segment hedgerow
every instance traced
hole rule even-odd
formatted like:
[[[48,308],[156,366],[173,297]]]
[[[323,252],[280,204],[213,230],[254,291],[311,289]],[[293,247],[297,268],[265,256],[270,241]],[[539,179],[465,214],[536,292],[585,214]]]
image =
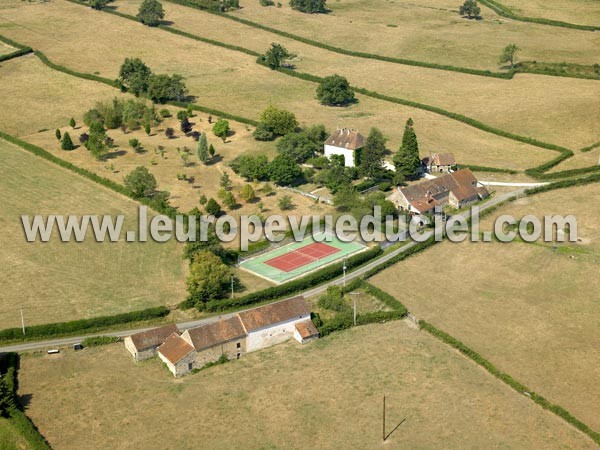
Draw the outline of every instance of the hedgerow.
[[[52,450],[47,442],[23,411],[17,394],[18,384],[19,355],[15,353],[4,354],[4,361],[3,366],[0,371],[7,385],[11,391],[16,404],[9,412],[9,420],[14,428],[27,443],[27,448],[33,450]]]
[[[26,333],[24,336],[21,328],[13,328],[0,330],[0,342],[16,341],[61,336],[84,332],[88,333],[111,326],[144,321],[165,317],[170,311],[166,306],[160,306],[141,310],[109,316],[103,316],[87,319],[83,319],[72,321],[30,326],[25,329]]]
[[[31,47],[20,44],[10,39],[0,35],[0,41],[8,45],[17,49],[16,51],[11,53],[0,56],[0,62],[6,61],[11,59],[25,55],[33,52],[33,49]]]
[[[519,173],[519,171],[511,169],[491,167],[468,164],[460,164],[458,168],[468,168],[473,171],[483,172],[498,173],[515,174]]]
[[[324,267],[318,271],[298,279],[280,285],[267,288],[261,291],[255,292],[238,298],[232,299],[213,300],[204,305],[204,309],[211,312],[222,311],[230,309],[234,309],[252,304],[276,299],[295,294],[337,277],[342,273],[344,262],[340,262]],[[353,256],[347,259],[346,264],[347,270],[351,270],[379,256],[382,252],[381,248],[377,246]],[[183,302],[180,307],[189,308],[193,306],[188,302]]]
[[[560,406],[553,404],[542,396],[534,392],[507,374],[501,371],[490,362],[460,341],[423,320],[419,321],[420,328],[454,348],[485,369],[491,374],[502,381],[521,394],[527,394],[534,402],[557,415],[593,439],[598,444],[600,444],[600,434],[589,427]]]
[[[588,152],[598,147],[600,147],[600,142],[597,142],[589,146],[585,147],[580,150],[582,152]]]

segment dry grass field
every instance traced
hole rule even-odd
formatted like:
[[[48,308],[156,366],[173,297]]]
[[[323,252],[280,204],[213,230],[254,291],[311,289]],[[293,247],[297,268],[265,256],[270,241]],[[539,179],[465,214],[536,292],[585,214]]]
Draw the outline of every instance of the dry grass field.
[[[323,123],[331,129],[337,126],[351,126],[367,132],[370,127],[378,125],[389,138],[390,148],[398,148],[404,123],[409,116],[414,119],[423,152],[446,150],[454,152],[460,162],[521,169],[536,165],[553,157],[554,153],[492,135],[435,114],[369,98],[359,97],[360,102],[348,108],[330,108],[319,105],[315,99],[315,84],[290,77],[257,65],[253,57],[176,36],[161,30],[151,29],[114,16],[62,1],[39,4],[25,4],[12,0],[14,8],[10,10],[12,23],[0,23],[1,33],[41,50],[54,61],[78,70],[114,78],[124,57],[139,56],[157,72],[177,72],[185,76],[191,93],[197,96],[200,104],[254,118],[271,102],[295,112],[302,124]],[[136,49],[132,49],[127,36],[136,35]],[[80,38],[75,42],[71,35],[76,35]]]
[[[600,395],[599,376],[600,307],[598,303],[600,255],[563,252],[554,253],[551,246],[516,243],[508,244],[462,244],[442,243],[381,273],[370,280],[373,284],[394,294],[419,318],[427,320],[463,342],[525,385],[566,409],[594,429],[600,429],[600,407],[597,400]],[[435,268],[433,276],[439,283],[423,284],[424,268]]]
[[[20,218],[20,214],[126,214],[124,229],[136,229],[137,203],[2,141],[0,145],[0,193],[2,200],[0,223],[4,231],[0,240],[0,264],[3,268],[3,294],[0,301],[0,329],[20,326],[19,308],[23,306],[26,323],[30,325],[120,313],[160,305],[175,304],[183,300],[185,294],[184,275],[185,269],[180,247],[175,242],[163,243],[97,243],[91,238],[82,243],[61,243],[56,237],[49,243],[27,243],[23,234]]]
[[[122,345],[88,349],[77,353],[66,351],[56,357],[37,355],[22,357],[19,394],[31,396],[27,412],[54,448],[79,450],[107,448],[140,449],[247,448],[439,448],[441,441],[445,448],[494,448],[594,448],[593,442],[557,418],[516,393],[440,342],[399,322],[392,322],[384,325],[371,325],[336,334],[303,347],[292,341],[176,381],[157,359],[136,365]],[[386,444],[382,443],[381,403],[384,393],[387,397],[387,432],[405,419]]]
[[[512,80],[505,80],[396,64],[341,55],[285,38],[194,9],[170,3],[165,3],[166,16],[175,28],[234,45],[241,45],[261,53],[265,51],[273,41],[282,43],[297,56],[293,61],[299,71],[325,76],[335,73],[345,75],[352,84],[389,95],[436,106],[472,117],[504,130],[573,148],[580,148],[595,142],[600,134],[600,127],[596,119],[600,114],[600,105],[596,100],[600,95],[600,85],[597,81],[558,77],[531,75],[519,75]],[[141,0],[119,0],[114,3],[118,10],[135,15]],[[596,53],[594,63],[600,55],[600,51]]]
[[[529,17],[536,17],[567,22],[576,24],[585,25],[600,26],[600,4],[595,0],[529,0],[525,1],[513,0],[501,0],[500,3],[508,7],[517,14]]]
[[[4,62],[0,66],[0,76],[2,80],[0,84],[0,130],[17,136],[29,135],[43,129],[49,129],[53,130],[68,123],[71,117],[75,117],[80,123],[82,114],[94,105],[96,101],[108,100],[120,95],[117,90],[103,84],[80,79],[48,68],[32,54]]]
[[[457,14],[460,3],[452,0],[428,0],[424,2],[416,2],[412,0],[341,0],[326,3],[333,13],[322,15],[308,15],[293,11],[285,0],[281,8],[266,8],[253,1],[244,2],[243,8],[231,14],[282,30],[347,49],[383,55],[465,67],[498,70],[498,57],[507,43],[516,42],[523,48],[521,59],[555,62],[570,62],[586,64],[597,62],[600,37],[597,33],[534,24],[510,20],[497,15],[491,10],[480,4],[484,20],[478,21],[463,19]],[[594,17],[598,23],[598,12]]]
[[[600,146],[590,151],[586,152],[576,152],[574,157],[570,158],[566,160],[562,163],[550,170],[550,172],[555,172],[565,170],[587,167],[600,164]]]
[[[13,47],[8,45],[3,42],[0,42],[0,56],[14,52],[17,50]]]
[[[600,204],[597,200],[600,196],[600,185],[596,183],[585,186],[556,190],[536,195],[532,197],[525,197],[503,206],[492,214],[481,220],[481,230],[492,230],[494,218],[503,214],[507,214],[517,218],[530,214],[540,217],[547,215],[575,215],[578,223],[578,234],[580,241],[576,244],[564,244],[560,247],[566,247],[565,252],[569,249],[575,252],[586,253],[590,252],[595,253],[594,258],[597,262],[600,258],[600,229],[597,222],[600,217]]]

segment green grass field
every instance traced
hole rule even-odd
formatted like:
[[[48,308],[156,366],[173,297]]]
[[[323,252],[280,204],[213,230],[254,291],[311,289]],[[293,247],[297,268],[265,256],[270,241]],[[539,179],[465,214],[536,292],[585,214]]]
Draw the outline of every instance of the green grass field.
[[[318,235],[314,237],[309,236],[300,242],[296,242],[280,247],[244,261],[240,264],[240,268],[277,283],[282,283],[317,270],[336,261],[346,258],[367,248],[365,246],[356,242],[343,242],[334,235]],[[278,269],[265,263],[272,259],[289,253],[307,246],[315,242],[320,242],[322,238],[326,240],[321,241],[330,246],[337,248],[339,251],[328,256],[320,259],[287,272]]]
[[[126,214],[125,227],[134,226],[137,213],[136,203],[111,191],[4,142],[0,142],[0,195],[3,199],[0,214],[0,224],[4,232],[0,238],[0,264],[3,268],[3,294],[0,301],[0,329],[21,326],[19,308],[23,307],[26,324],[31,325],[120,313],[160,305],[180,303],[184,296],[184,263],[180,247],[174,242],[160,244],[152,242],[142,243],[97,243],[91,238],[82,243],[62,243],[56,237],[48,243],[27,243],[21,227],[20,214]]]
[[[8,419],[0,417],[0,448],[3,450],[27,450],[31,448],[25,439],[21,436],[19,432],[14,426],[12,422]]]

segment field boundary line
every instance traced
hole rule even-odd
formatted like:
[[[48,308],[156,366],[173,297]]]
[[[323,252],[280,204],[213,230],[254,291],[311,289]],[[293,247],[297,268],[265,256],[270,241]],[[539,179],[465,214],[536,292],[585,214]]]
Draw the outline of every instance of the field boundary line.
[[[493,127],[473,118],[446,110],[442,108],[383,94],[363,88],[351,86],[352,90],[359,94],[380,100],[424,110],[438,114],[492,134],[519,142],[545,149],[560,152],[560,156],[537,167],[526,169],[525,173],[537,179],[544,173],[574,155],[573,151],[565,147],[544,142],[533,138],[522,136]],[[212,40],[207,40],[186,32],[167,26],[162,25],[156,28],[192,39],[201,40],[206,43],[241,52],[254,56],[257,52]],[[324,79],[322,77],[281,67],[276,70],[284,74],[315,83],[319,83]],[[101,11],[141,23],[136,17],[106,9]],[[106,82],[107,79],[88,74],[81,74],[88,79],[98,78],[98,81]],[[78,0],[66,0],[72,3],[86,7],[88,6]],[[589,167],[586,173],[600,169]],[[74,71],[64,68],[69,73],[75,75]],[[265,66],[265,64],[257,60],[257,64]],[[44,55],[40,52],[36,51],[36,54]],[[232,46],[239,49],[234,50]],[[555,176],[561,172],[556,172]]]
[[[503,372],[478,353],[457,339],[445,332],[437,328],[424,320],[419,320],[420,328],[458,351],[473,362],[481,367],[496,378],[503,382],[517,392],[524,395],[543,408],[553,413],[588,436],[600,447],[600,433],[592,429],[586,424],[578,419],[561,406],[551,402],[519,382],[507,373]]]
[[[0,35],[0,41],[9,46],[16,48],[17,50],[13,52],[4,55],[0,55],[0,62],[8,61],[8,60],[22,56],[33,52],[32,48],[28,46],[25,46],[5,37]]]
[[[581,31],[600,31],[600,26],[586,25],[575,24],[568,22],[550,19],[531,17],[516,15],[510,8],[496,0],[480,0],[482,4],[483,4],[496,13],[501,16],[504,17],[519,21],[551,26],[574,29]]]
[[[239,23],[312,46],[336,53],[359,58],[376,60],[395,64],[426,68],[434,70],[439,70],[500,79],[509,80],[513,79],[516,74],[520,73],[551,76],[555,76],[567,78],[586,79],[599,80],[599,77],[576,74],[568,74],[535,70],[530,68],[516,67],[506,72],[498,72],[482,69],[474,69],[451,65],[393,57],[365,52],[350,50],[321,42],[291,33],[240,17],[234,16],[225,12],[212,11],[192,3],[187,0],[166,0],[166,1],[231,20]]]

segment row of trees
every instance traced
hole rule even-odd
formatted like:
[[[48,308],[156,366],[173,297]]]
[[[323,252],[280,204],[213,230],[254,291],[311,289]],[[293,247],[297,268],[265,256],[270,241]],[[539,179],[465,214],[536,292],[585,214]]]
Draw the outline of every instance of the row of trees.
[[[149,67],[139,58],[126,58],[120,69],[119,74],[118,83],[136,96],[146,96],[156,103],[164,103],[168,101],[184,101],[188,92],[187,86],[185,85],[183,77],[177,74],[170,75],[162,74],[153,74]]]

